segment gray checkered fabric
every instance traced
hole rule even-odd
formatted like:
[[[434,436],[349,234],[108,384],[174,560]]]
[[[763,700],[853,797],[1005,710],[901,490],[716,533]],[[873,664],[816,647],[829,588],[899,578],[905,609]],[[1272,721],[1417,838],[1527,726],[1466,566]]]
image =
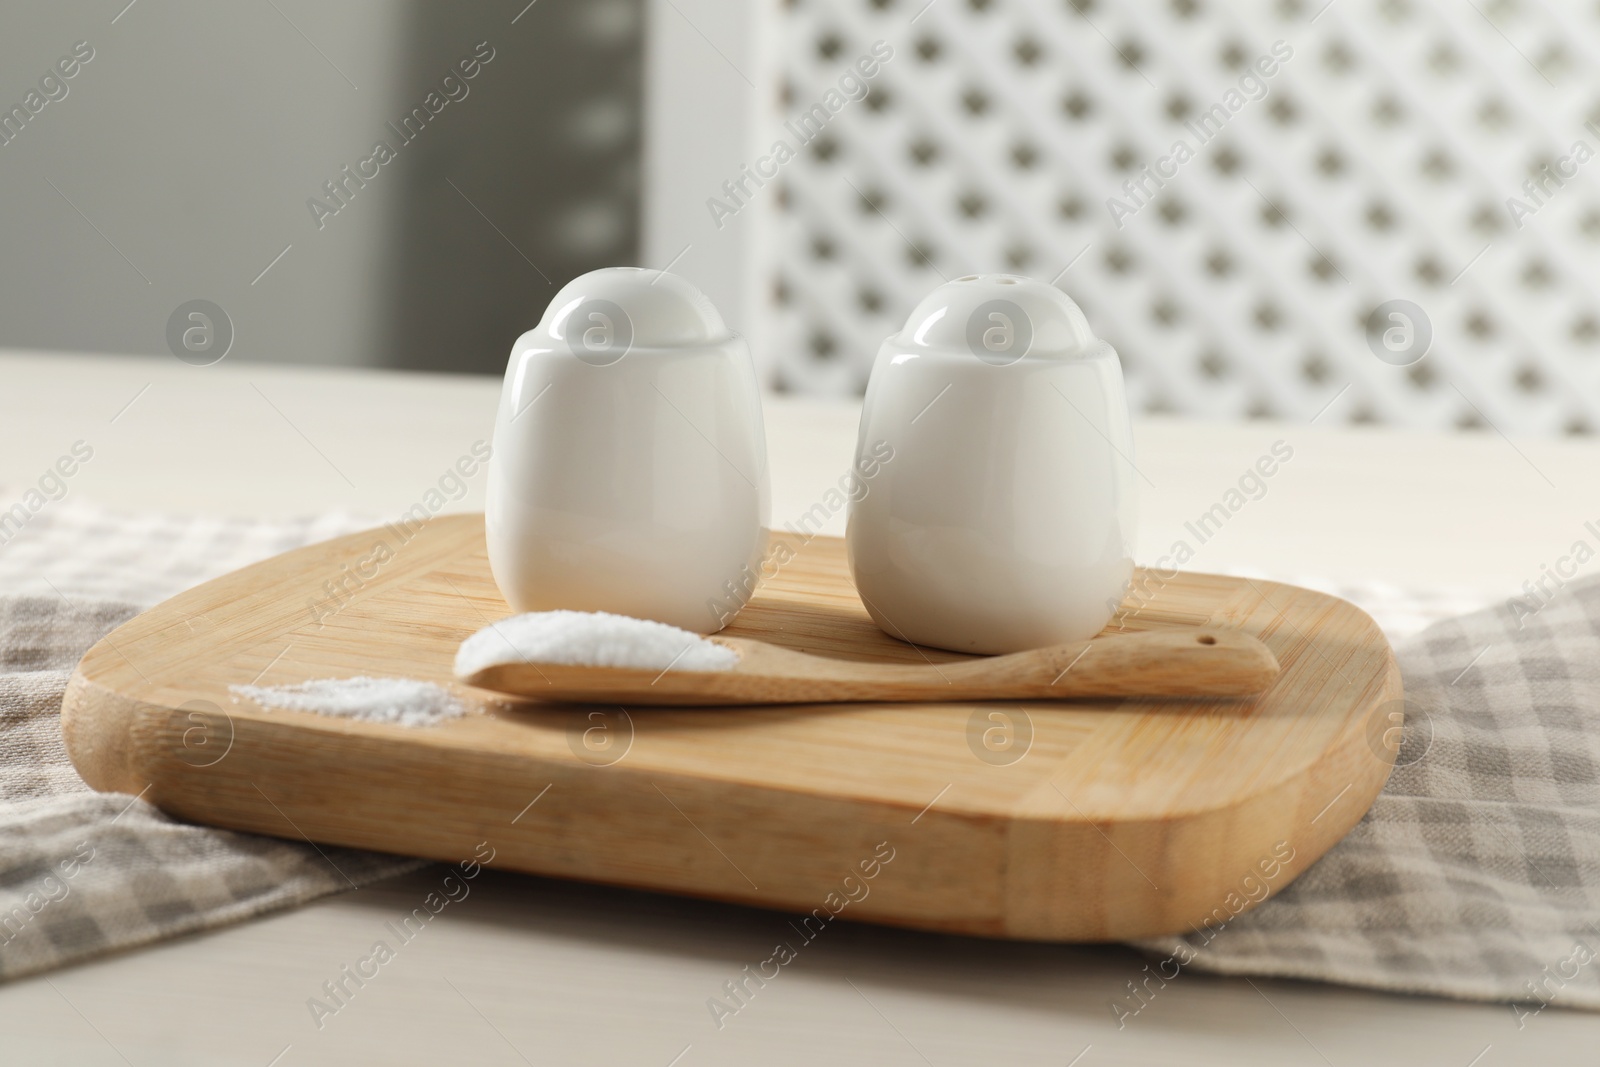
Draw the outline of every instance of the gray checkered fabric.
[[[1393,635],[1433,625],[1398,648],[1411,717],[1396,772],[1369,814],[1346,839],[1279,895],[1209,935],[1147,940],[1140,947],[1199,970],[1325,980],[1392,990],[1514,1002],[1519,1024],[1548,1004],[1600,1007],[1600,583],[1571,586],[1520,627],[1504,607],[1438,622],[1460,599],[1413,595],[1387,587],[1333,589],[1369,609]],[[418,861],[215,830],[176,822],[134,796],[92,794],[72,770],[60,741],[59,706],[72,666],[94,641],[136,611],[195,583],[282,551],[373,524],[346,516],[287,522],[114,515],[62,501],[38,513],[18,537],[0,547],[0,979],[33,972],[116,949],[234,921],[414,868]]]
[[[146,802],[127,795],[93,793],[78,777],[67,758],[60,733],[60,707],[71,669],[95,641],[142,608],[184,588],[260,558],[369,524],[333,517],[313,521],[270,523],[107,514],[62,503],[35,516],[17,537],[0,547],[0,979],[15,977],[118,949],[227,923],[415,868],[419,861],[198,827],[171,819]]]
[[[1549,1005],[1600,1010],[1600,579],[1569,586],[1530,618],[1503,605],[1435,624],[1396,648],[1406,690],[1406,726],[1396,769],[1375,805],[1349,835],[1277,896],[1212,933],[1148,940],[1139,947],[1218,973],[1308,978],[1396,991],[1509,1002],[1519,1026]]]

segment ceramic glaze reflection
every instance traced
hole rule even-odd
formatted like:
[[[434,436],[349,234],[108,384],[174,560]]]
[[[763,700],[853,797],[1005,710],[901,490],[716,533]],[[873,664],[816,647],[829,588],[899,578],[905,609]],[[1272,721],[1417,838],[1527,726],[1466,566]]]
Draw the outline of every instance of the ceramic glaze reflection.
[[[657,271],[613,267],[576,278],[556,294],[538,327],[519,337],[510,356],[497,417],[486,514],[489,557],[496,583],[517,612],[559,610],[612,612],[709,634],[727,624],[753,590],[764,542],[769,492],[764,435],[755,374],[745,341],[729,331],[708,299],[683,278]]]
[[[865,497],[851,505],[848,534],[850,567],[863,602],[880,628],[903,640],[971,653],[1003,653],[1092,637],[1109,621],[1131,578],[1137,495],[1130,426],[1120,365],[1112,346],[1095,338],[1077,304],[1049,285],[1015,276],[991,275],[945,283],[914,309],[902,332],[884,341],[872,370],[860,426],[856,458],[871,441],[887,440],[896,451]]]

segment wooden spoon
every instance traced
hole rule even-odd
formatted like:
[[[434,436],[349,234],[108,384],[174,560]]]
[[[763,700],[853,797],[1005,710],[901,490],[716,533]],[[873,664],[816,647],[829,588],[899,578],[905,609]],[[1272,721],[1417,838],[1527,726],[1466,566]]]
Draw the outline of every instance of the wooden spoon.
[[[933,664],[890,664],[841,660],[799,652],[757,640],[729,637],[710,639],[739,653],[738,664],[720,672],[580,666],[554,663],[512,662],[491,665],[459,679],[471,686],[539,700],[670,705],[741,705],[842,702],[944,702],[960,700],[1054,699],[1133,696],[1247,696],[1267,689],[1280,671],[1273,653],[1256,638],[1231,630],[1186,629],[1111,636],[1004,655]]]

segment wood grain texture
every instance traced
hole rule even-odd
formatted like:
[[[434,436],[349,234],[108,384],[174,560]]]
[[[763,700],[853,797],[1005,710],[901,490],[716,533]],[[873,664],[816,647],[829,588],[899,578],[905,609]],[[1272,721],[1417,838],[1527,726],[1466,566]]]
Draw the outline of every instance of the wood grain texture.
[[[508,611],[488,572],[481,515],[436,518],[410,537],[391,527],[297,550],[190,590],[118,628],[83,658],[67,692],[62,723],[73,763],[94,788],[139,793],[179,818],[281,836],[464,861],[487,841],[500,867],[803,912],[986,936],[1070,940],[1129,939],[1223,920],[1284,886],[1358,821],[1388,777],[1401,684],[1390,648],[1370,618],[1346,602],[1291,586],[1208,575],[1139,576],[1149,597],[1112,627],[1129,633],[1214,627],[1259,637],[1283,667],[1271,689],[1254,699],[780,706],[751,709],[617,709],[515,702],[463,688],[471,713],[435,729],[412,729],[234,704],[227,686],[366,674],[416,677],[448,684],[458,643]],[[945,664],[970,658],[906,645],[880,633],[854,595],[838,538],[788,539],[795,557],[767,582],[726,633],[854,662]]]
[[[711,639],[740,654],[732,668],[716,671],[588,666],[521,660],[492,664],[457,678],[465,684],[513,696],[546,701],[610,702],[684,706],[737,706],[831,702],[931,702],[1017,700],[1063,700],[1087,697],[1154,696],[1249,696],[1265,691],[1277,677],[1280,665],[1262,642],[1238,631],[1201,628],[1102,636],[1090,641],[942,664],[873,663],[813,655],[763,641],[719,635]],[[504,655],[517,655],[516,646],[506,638]]]

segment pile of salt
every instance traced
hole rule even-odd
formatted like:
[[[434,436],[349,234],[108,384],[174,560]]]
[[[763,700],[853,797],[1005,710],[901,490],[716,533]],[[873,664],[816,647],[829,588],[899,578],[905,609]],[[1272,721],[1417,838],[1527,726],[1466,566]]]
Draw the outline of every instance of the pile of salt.
[[[464,705],[447,688],[428,682],[402,678],[363,677],[316,679],[296,684],[266,687],[249,685],[229,686],[236,700],[240,697],[251,699],[265,708],[314,712],[325,715],[413,727],[435,725],[464,714]]]

